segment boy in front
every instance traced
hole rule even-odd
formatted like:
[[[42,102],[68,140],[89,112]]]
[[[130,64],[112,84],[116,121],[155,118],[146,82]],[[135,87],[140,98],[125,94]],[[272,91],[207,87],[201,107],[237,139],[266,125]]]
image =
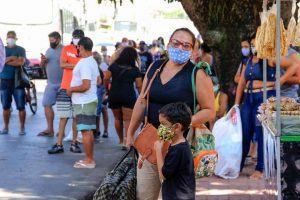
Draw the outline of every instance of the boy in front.
[[[157,163],[160,179],[162,183],[162,200],[175,200],[179,199],[190,200],[195,200],[195,178],[193,157],[190,149],[190,145],[184,137],[183,134],[189,127],[191,120],[192,113],[185,103],[173,103],[165,106],[160,110],[159,115],[160,126],[157,131],[166,137],[167,135],[171,142],[168,152],[164,160],[162,154],[163,141],[158,141],[155,143],[155,147],[157,159]]]
[[[80,39],[78,44],[80,57],[82,58],[77,64],[74,69],[71,83],[71,87],[67,90],[67,94],[72,97],[72,101],[74,106],[74,112],[77,125],[77,130],[82,132],[83,137],[82,141],[87,159],[78,161],[74,165],[75,168],[95,168],[96,165],[94,159],[93,155],[94,137],[93,132],[96,128],[96,113],[98,101],[97,94],[97,83],[101,82],[97,63],[92,54],[93,43],[91,39],[86,37]]]

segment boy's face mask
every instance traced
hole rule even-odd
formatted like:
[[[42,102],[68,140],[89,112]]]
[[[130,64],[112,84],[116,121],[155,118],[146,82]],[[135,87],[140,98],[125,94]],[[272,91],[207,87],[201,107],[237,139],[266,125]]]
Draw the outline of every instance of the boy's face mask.
[[[161,141],[171,141],[174,137],[175,136],[175,132],[173,131],[172,127],[167,127],[164,125],[160,124],[160,126],[158,128],[158,135]]]

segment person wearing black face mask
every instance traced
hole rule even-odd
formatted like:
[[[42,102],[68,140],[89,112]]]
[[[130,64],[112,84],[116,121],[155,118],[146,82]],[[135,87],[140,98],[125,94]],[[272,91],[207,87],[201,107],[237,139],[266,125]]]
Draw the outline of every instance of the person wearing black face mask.
[[[45,67],[47,75],[47,85],[45,89],[42,103],[44,107],[45,115],[47,122],[47,128],[43,131],[38,134],[38,136],[53,136],[54,134],[53,122],[54,118],[54,112],[52,106],[56,103],[56,99],[61,83],[63,71],[60,65],[60,58],[61,52],[63,48],[63,45],[61,45],[61,35],[57,32],[53,32],[48,35],[50,44],[50,48],[46,51],[45,55],[41,54],[41,67]]]
[[[148,68],[153,61],[151,53],[148,52],[147,46],[145,42],[144,41],[140,41],[139,46],[139,54],[141,62],[141,72],[143,76],[143,78]]]

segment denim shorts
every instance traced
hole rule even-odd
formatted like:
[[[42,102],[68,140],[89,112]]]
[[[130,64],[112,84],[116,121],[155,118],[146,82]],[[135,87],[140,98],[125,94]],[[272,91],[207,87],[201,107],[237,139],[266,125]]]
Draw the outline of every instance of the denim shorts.
[[[0,87],[1,95],[1,99],[3,111],[11,108],[12,99],[12,95],[13,96],[16,103],[16,106],[18,110],[24,110],[26,101],[25,100],[25,88],[15,88],[14,85],[14,80],[12,79],[1,79]]]

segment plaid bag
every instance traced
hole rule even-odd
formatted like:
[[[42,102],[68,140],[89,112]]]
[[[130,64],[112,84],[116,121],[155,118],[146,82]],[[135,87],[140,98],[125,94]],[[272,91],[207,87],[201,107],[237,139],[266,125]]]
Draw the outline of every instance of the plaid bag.
[[[136,150],[132,147],[122,158],[112,171],[107,174],[100,186],[95,193],[92,200],[109,200],[114,199],[127,200],[134,200],[136,195],[136,172],[137,154]]]

